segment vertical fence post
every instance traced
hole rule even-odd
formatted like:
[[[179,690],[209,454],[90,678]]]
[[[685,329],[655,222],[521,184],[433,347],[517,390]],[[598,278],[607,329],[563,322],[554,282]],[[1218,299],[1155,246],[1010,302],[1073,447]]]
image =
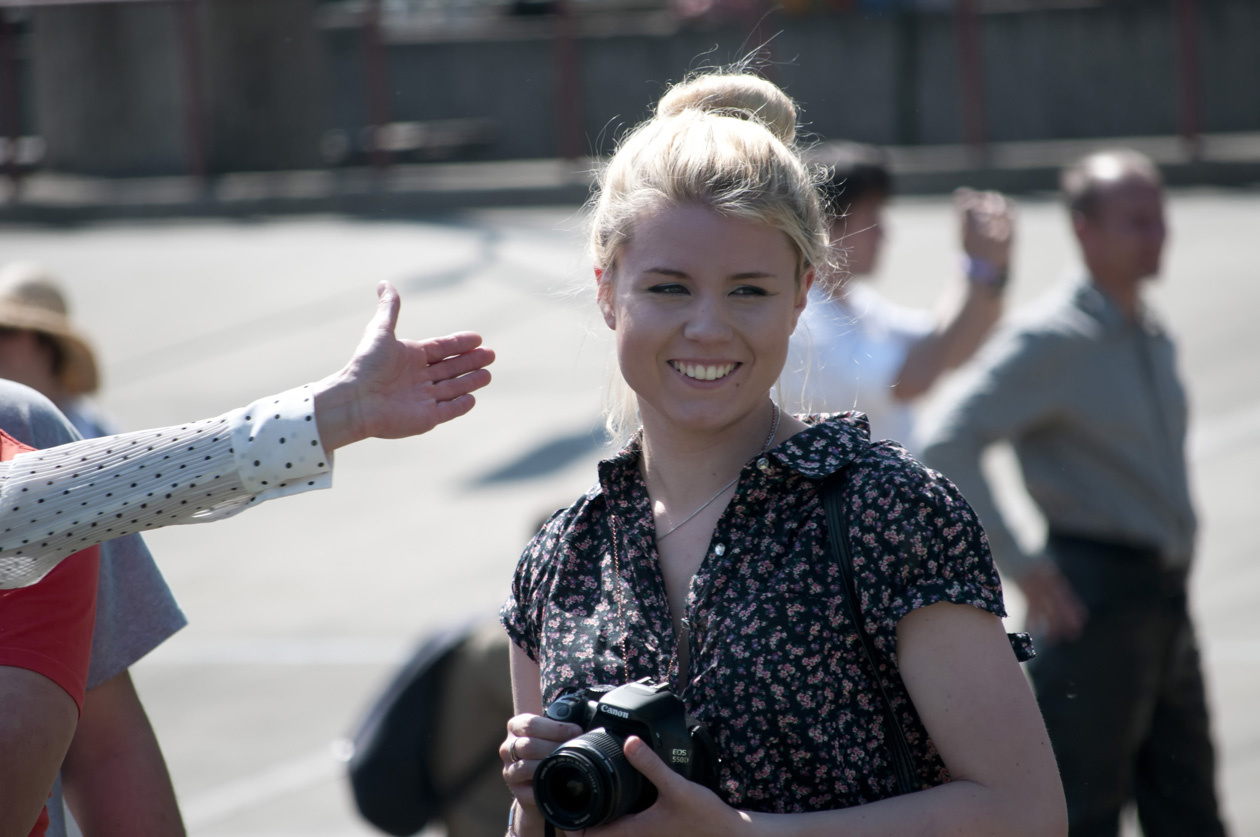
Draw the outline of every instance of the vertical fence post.
[[[206,131],[198,17],[199,0],[175,0],[173,4],[179,31],[183,94],[182,105],[185,134],[185,150],[187,171],[189,175],[204,182],[208,173],[208,163],[206,145]]]
[[[362,46],[364,66],[365,95],[367,100],[370,138],[370,157],[373,167],[378,170],[385,170],[391,163],[391,154],[382,144],[383,131],[392,121],[389,82],[388,56],[381,26],[381,0],[366,0],[363,13]]]
[[[2,133],[9,143],[5,157],[5,170],[11,184],[13,198],[19,194],[21,176],[17,157],[21,132],[20,119],[20,108],[15,27],[10,22],[6,13],[0,8],[0,86],[0,93],[3,97],[2,113],[3,127]]]
[[[987,159],[987,136],[983,48],[980,23],[975,0],[958,0],[955,13],[955,27],[964,138],[978,163]]]
[[[554,68],[555,76],[557,153],[561,158],[573,160],[581,156],[582,138],[582,88],[579,82],[577,19],[570,0],[555,0]]]
[[[1201,87],[1199,53],[1199,36],[1197,0],[1177,0],[1176,40],[1178,45],[1179,89],[1180,94],[1179,125],[1184,144],[1192,159],[1198,159],[1201,152]]]

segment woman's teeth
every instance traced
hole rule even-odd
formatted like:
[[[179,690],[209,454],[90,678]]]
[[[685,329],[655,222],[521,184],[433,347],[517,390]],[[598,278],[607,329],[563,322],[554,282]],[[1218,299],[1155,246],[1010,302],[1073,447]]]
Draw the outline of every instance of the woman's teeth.
[[[734,363],[728,363],[717,365],[709,365],[689,364],[671,361],[671,366],[677,371],[693,379],[709,381],[715,380],[726,376],[738,365]]]

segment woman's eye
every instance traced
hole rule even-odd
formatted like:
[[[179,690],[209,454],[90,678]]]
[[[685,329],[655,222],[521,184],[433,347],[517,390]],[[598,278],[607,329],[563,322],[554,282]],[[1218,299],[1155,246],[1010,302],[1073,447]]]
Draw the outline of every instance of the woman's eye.
[[[758,286],[739,286],[732,291],[733,295],[742,296],[767,296],[768,292],[766,289]]]
[[[648,289],[650,293],[666,295],[682,295],[687,293],[686,287],[681,284],[675,283],[664,283],[652,286]]]

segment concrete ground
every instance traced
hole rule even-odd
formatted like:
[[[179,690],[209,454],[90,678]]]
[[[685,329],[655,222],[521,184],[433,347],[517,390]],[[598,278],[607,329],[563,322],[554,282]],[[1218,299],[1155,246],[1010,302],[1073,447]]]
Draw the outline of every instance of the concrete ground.
[[[414,337],[475,328],[499,354],[494,382],[469,416],[420,438],[396,442],[371,441],[338,453],[335,489],[269,504],[221,524],[156,531],[148,540],[192,624],[133,669],[165,751],[189,830],[195,837],[346,837],[376,833],[356,818],[335,752],[365,705],[420,635],[475,612],[492,614],[503,596],[518,553],[540,515],[569,501],[592,481],[609,347],[588,295],[592,275],[582,255],[579,211],[567,205],[514,210],[474,210],[424,220],[371,222],[336,216],[96,223],[67,229],[0,225],[0,259],[38,259],[64,276],[79,321],[96,339],[104,364],[104,404],[124,428],[155,426],[218,413],[279,389],[325,375],[343,363],[373,309],[375,282],[391,279],[404,293],[401,332]],[[1194,596],[1209,672],[1227,813],[1236,834],[1260,833],[1260,721],[1260,626],[1252,610],[1260,589],[1255,473],[1260,472],[1260,336],[1253,313],[1259,309],[1260,191],[1176,191],[1171,200],[1172,247],[1157,299],[1181,342],[1183,366],[1195,409],[1192,451],[1204,533]],[[891,208],[891,242],[880,284],[894,298],[929,306],[957,264],[950,207],[943,198],[905,198]],[[1025,301],[1062,277],[1071,264],[1067,226],[1053,200],[1023,197],[1013,302]],[[1006,499],[1029,533],[1037,526],[1014,491]],[[1006,475],[1010,464],[998,455],[993,465]]]

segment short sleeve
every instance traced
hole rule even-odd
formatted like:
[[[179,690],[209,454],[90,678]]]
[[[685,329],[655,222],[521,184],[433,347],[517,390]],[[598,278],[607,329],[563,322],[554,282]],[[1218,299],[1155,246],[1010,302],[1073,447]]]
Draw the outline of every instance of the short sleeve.
[[[87,685],[89,690],[106,683],[129,668],[188,623],[140,534],[132,534],[100,544],[100,566],[95,624],[92,642],[92,656]]]
[[[554,566],[556,552],[559,547],[564,511],[560,511],[551,517],[525,548],[518,562],[513,578],[509,595],[500,610],[500,620],[511,641],[525,651],[532,661],[538,662],[543,618],[548,597],[548,590],[544,580]]]
[[[540,638],[540,609],[536,606],[537,592],[535,582],[537,564],[540,559],[537,542],[543,537],[541,532],[530,544],[521,556],[514,574],[509,595],[500,610],[500,620],[511,641],[525,651],[531,660],[538,662],[538,650]]]
[[[1001,618],[1006,615],[1001,585],[984,531],[970,506],[952,482],[920,464],[898,446],[885,442],[872,448],[886,451],[878,468],[850,493],[850,517],[859,534],[860,550],[871,572],[886,576],[888,592],[871,604],[866,616],[877,620],[882,632],[895,632],[896,624],[911,611],[940,602],[971,605]]]
[[[929,480],[925,505],[927,529],[925,535],[934,544],[929,550],[929,559],[913,566],[910,579],[911,584],[904,597],[905,612],[942,601],[958,604],[967,604],[992,613],[1000,618],[1006,616],[1000,580],[989,549],[987,538],[972,508],[955,486],[942,476],[934,475]]]

